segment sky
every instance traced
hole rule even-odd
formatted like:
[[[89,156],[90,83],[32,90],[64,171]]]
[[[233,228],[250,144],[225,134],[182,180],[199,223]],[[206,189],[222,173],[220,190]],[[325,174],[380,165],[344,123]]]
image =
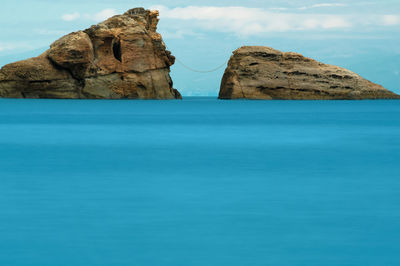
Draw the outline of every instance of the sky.
[[[0,66],[14,61],[36,56],[46,50],[52,42],[70,32],[84,29],[109,17],[135,7],[141,7],[160,10],[159,30],[169,50],[185,65],[198,70],[211,70],[227,62],[234,50],[244,45],[257,45],[268,46],[283,51],[293,51],[326,63],[348,68],[366,78],[400,94],[400,0],[332,0],[249,0],[245,1],[229,0],[199,0],[195,1],[187,0],[155,1],[114,0],[110,1],[100,0],[2,0],[2,7],[0,11]],[[218,94],[224,67],[212,73],[196,73],[185,68],[181,63],[177,62],[171,69],[174,86],[185,96],[214,96]]]

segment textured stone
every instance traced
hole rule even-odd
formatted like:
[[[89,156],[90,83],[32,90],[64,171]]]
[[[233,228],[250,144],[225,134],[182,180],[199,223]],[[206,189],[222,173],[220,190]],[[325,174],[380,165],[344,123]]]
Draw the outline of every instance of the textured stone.
[[[242,47],[235,51],[229,62],[222,80],[219,96],[220,99],[266,99],[270,100],[275,99],[313,100],[348,99],[398,99],[400,96],[386,89],[381,86],[371,82],[350,71],[340,67],[324,64],[296,53],[288,52],[281,52],[268,47]]]
[[[0,71],[0,97],[25,98],[63,98],[118,99],[122,98],[137,99],[180,99],[181,95],[174,89],[170,74],[170,66],[174,65],[175,59],[164,45],[161,35],[156,32],[158,21],[158,11],[151,11],[140,8],[134,8],[122,15],[115,16],[86,30],[72,33],[65,36],[53,43],[47,51],[38,57],[6,65]]]

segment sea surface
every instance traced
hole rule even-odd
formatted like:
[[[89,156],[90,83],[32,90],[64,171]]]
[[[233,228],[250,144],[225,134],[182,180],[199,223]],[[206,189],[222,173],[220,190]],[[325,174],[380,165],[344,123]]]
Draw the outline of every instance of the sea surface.
[[[396,266],[400,265],[400,101],[219,101],[213,98],[188,98],[182,101],[148,101],[0,100],[0,266],[239,266]]]

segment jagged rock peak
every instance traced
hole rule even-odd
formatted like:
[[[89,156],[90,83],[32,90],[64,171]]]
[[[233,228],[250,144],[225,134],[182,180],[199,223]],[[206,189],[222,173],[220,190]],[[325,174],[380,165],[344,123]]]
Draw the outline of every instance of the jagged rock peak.
[[[71,33],[54,42],[47,51],[38,57],[17,62],[4,66],[0,71],[0,97],[35,98],[80,98],[109,99],[129,98],[136,99],[170,99],[181,98],[179,92],[172,87],[173,83],[169,74],[170,68],[175,62],[175,58],[166,48],[161,35],[157,33],[158,11],[145,10],[144,8],[134,8],[121,15],[114,16],[85,30]]]
[[[270,47],[256,46],[245,46],[234,51],[222,80],[219,96],[220,99],[291,99],[302,100],[357,99],[399,99],[400,96],[380,86],[365,79],[353,72],[337,66],[327,65],[297,53],[289,52],[281,52]]]

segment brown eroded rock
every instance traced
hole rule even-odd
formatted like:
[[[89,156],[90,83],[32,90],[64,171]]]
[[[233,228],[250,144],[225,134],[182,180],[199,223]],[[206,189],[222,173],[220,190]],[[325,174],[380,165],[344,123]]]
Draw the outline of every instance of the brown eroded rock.
[[[261,99],[316,100],[351,99],[398,99],[400,96],[386,89],[381,86],[371,82],[350,71],[340,67],[324,64],[296,53],[286,52],[281,52],[268,47],[243,47],[233,52],[222,80],[219,96],[220,99]]]
[[[115,16],[86,30],[72,33],[61,38],[52,44],[48,50],[38,57],[25,60],[6,65],[0,71],[0,97],[27,98],[118,99],[122,98],[139,99],[181,99],[180,93],[172,87],[173,83],[170,76],[170,66],[174,65],[175,59],[164,45],[161,35],[156,32],[158,20],[158,11],[151,11],[140,8],[134,8],[121,15]]]

